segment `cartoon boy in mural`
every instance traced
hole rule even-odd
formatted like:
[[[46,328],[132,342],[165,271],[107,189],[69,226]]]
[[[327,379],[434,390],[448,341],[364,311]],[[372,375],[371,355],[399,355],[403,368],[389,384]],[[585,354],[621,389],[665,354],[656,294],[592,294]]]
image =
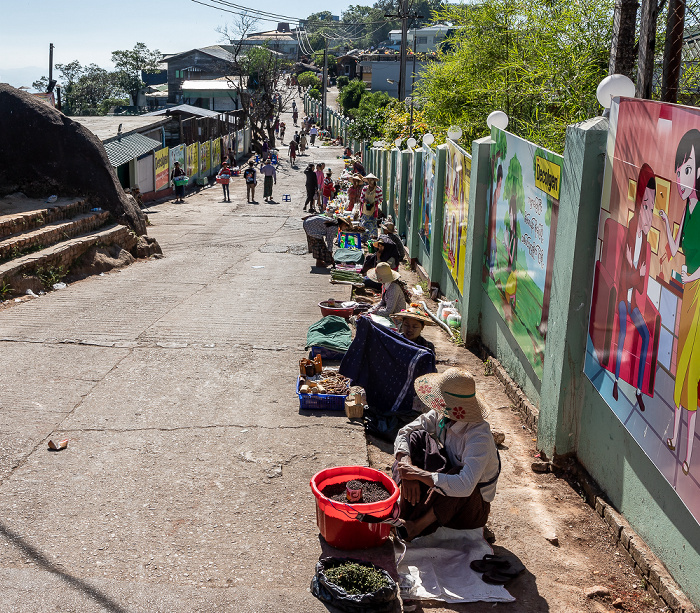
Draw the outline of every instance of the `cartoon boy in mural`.
[[[495,231],[489,237],[491,241],[488,260],[489,272],[491,278],[494,278],[494,272],[496,261],[497,247]],[[503,171],[502,164],[498,164],[496,184],[491,207],[494,212],[497,208],[497,203],[501,194],[503,178]]]
[[[654,207],[656,196],[656,182],[654,172],[646,162],[640,170],[637,183],[634,214],[629,222],[623,247],[624,251],[620,276],[620,289],[618,295],[621,299],[618,305],[619,321],[619,335],[616,354],[615,379],[612,395],[618,401],[618,384],[627,330],[627,322],[628,316],[641,337],[640,364],[637,379],[636,399],[641,411],[645,410],[641,389],[643,384],[650,339],[650,333],[639,307],[637,296],[643,294],[649,272],[647,237],[652,225]]]
[[[677,234],[673,236],[671,223],[664,211],[659,214],[665,223],[671,257],[675,256],[682,247],[686,262],[681,273],[683,288],[678,341],[678,359],[674,391],[674,426],[673,437],[665,441],[669,449],[675,452],[680,428],[681,407],[685,407],[688,412],[688,424],[686,458],[682,465],[682,472],[688,476],[692,453],[698,404],[700,377],[700,213],[697,209],[700,172],[698,161],[700,154],[700,131],[692,129],[684,135],[678,145],[675,162],[677,187],[679,195],[686,203]]]

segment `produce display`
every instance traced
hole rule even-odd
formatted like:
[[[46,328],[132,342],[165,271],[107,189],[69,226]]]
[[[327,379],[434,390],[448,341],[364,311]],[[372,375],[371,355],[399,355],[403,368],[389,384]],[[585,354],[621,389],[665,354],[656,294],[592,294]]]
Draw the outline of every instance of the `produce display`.
[[[325,575],[328,580],[339,587],[343,589],[349,594],[357,595],[362,594],[371,594],[384,587],[389,587],[390,585],[386,575],[376,568],[355,563],[349,561],[326,570]]]
[[[316,381],[304,379],[299,389],[300,394],[314,394],[347,395],[350,388],[350,379],[334,371],[328,373],[322,378]]]
[[[340,281],[363,284],[364,282],[363,277],[360,273],[342,270],[338,269],[331,270],[331,279],[334,281]]]

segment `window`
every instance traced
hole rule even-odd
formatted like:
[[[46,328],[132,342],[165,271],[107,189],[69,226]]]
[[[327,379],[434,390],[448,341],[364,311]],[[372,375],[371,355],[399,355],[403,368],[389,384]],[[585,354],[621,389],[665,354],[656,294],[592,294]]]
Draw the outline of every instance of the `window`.
[[[417,44],[427,44],[427,36],[418,36],[416,39]]]

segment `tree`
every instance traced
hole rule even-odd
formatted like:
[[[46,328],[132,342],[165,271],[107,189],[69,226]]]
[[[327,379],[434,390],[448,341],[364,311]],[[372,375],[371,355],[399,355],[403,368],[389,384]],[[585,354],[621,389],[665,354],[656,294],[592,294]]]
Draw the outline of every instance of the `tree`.
[[[321,87],[321,79],[314,73],[310,71],[306,71],[301,73],[297,77],[297,82],[300,86],[305,88],[309,87],[317,89]]]
[[[417,95],[434,130],[442,131],[452,124],[461,125],[465,143],[487,134],[485,119],[492,110],[501,109],[510,116],[509,130],[547,148],[562,152],[567,126],[597,114],[600,110],[595,97],[597,85],[607,74],[611,35],[613,7],[612,0],[565,2],[561,0],[485,0],[478,4],[452,5],[440,11],[439,18],[456,25],[451,38],[452,51],[438,53],[440,62],[429,63],[417,84]]]
[[[314,100],[320,101],[321,99],[321,93],[319,89],[315,88],[310,88],[308,91],[308,96]]]
[[[46,92],[48,88],[49,81],[47,76],[43,76],[37,80],[32,83],[32,88],[38,92]]]
[[[345,76],[346,75],[342,75],[337,78],[337,86],[339,90],[341,90],[350,82],[349,77]]]
[[[154,73],[160,70],[161,53],[157,50],[149,50],[144,43],[139,42],[130,50],[119,50],[112,52],[112,60],[118,74],[117,79],[119,86],[131,96],[132,103],[136,106],[139,92],[145,85],[142,79],[142,73]]]
[[[364,82],[358,80],[354,80],[344,87],[338,98],[338,102],[345,113],[349,115],[350,110],[358,108],[363,95],[367,94],[366,86]]]

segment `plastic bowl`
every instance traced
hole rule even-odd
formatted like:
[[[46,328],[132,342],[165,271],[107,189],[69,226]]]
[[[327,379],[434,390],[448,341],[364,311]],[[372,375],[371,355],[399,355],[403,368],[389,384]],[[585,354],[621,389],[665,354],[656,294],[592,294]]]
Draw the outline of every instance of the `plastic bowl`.
[[[326,301],[319,303],[318,304],[321,310],[322,315],[325,316],[333,315],[345,318],[347,321],[352,315],[355,307],[343,308],[339,306],[333,307],[328,306]]]
[[[391,525],[382,523],[365,523],[354,519],[358,513],[364,513],[383,518],[389,517],[401,491],[391,478],[379,471],[368,467],[354,466],[344,466],[322,470],[312,477],[310,485],[316,500],[316,512],[317,524],[321,534],[330,545],[339,549],[349,550],[370,548],[379,546],[389,537]],[[333,501],[324,496],[321,492],[326,486],[348,481],[355,479],[363,479],[382,482],[390,493],[389,498],[381,501],[372,503],[350,504]]]

